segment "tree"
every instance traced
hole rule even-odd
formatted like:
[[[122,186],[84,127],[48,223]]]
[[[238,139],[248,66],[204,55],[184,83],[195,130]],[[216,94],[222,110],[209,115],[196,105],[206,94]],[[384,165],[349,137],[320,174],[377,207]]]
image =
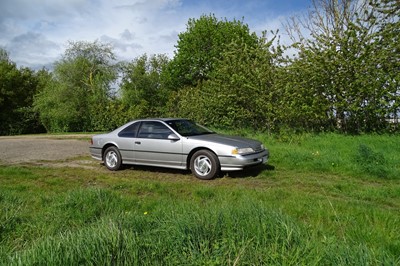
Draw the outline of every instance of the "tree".
[[[304,16],[291,17],[285,25],[286,30],[296,47],[301,48],[307,48],[310,43],[321,37],[332,38],[332,42],[344,36],[344,34],[348,27],[349,22],[353,22],[360,18],[360,15],[364,15],[364,12],[368,10],[368,5],[367,1],[341,0],[311,0],[311,7]]]
[[[376,30],[373,36],[373,48],[375,52],[373,59],[376,66],[376,70],[379,74],[377,81],[379,87],[385,89],[388,93],[384,95],[384,100],[386,103],[386,118],[394,119],[397,120],[397,130],[398,128],[398,121],[400,110],[400,84],[400,31],[400,2],[396,0],[389,0],[383,1],[373,0],[371,4],[373,9],[370,14],[370,20],[374,23]]]
[[[123,105],[126,107],[131,118],[146,117],[152,117],[161,116],[164,112],[164,107],[168,98],[168,92],[164,86],[163,73],[164,70],[169,61],[168,57],[164,55],[153,55],[149,57],[147,55],[143,55],[130,62],[122,65],[122,78],[120,87]]]
[[[178,92],[178,105],[180,114],[184,116],[192,118],[205,124],[227,128],[248,128],[270,130],[274,129],[274,112],[275,114],[274,101],[277,96],[274,87],[274,80],[275,70],[274,61],[280,54],[279,52],[273,53],[270,50],[273,40],[267,42],[265,37],[259,38],[256,46],[250,46],[243,41],[238,41],[230,43],[222,54],[220,59],[215,62],[215,68],[209,79],[203,82],[202,86],[198,86],[194,88],[189,87]]]
[[[39,111],[41,120],[48,131],[83,131],[104,130],[109,129],[114,126],[110,121],[108,112],[109,101],[112,96],[112,85],[117,77],[116,67],[114,62],[115,58],[112,48],[109,44],[105,44],[96,42],[70,42],[68,47],[63,57],[60,61],[56,62],[53,77],[39,94],[35,97],[35,108]]]
[[[7,51],[0,49],[0,131],[0,135],[4,135],[43,132],[43,129],[38,121],[37,114],[32,109],[33,98],[39,86],[39,82],[36,74],[31,70],[27,68],[17,68],[16,64],[10,61]]]
[[[249,27],[242,22],[237,20],[230,21],[226,20],[219,20],[213,15],[203,15],[198,19],[189,19],[186,31],[179,34],[174,58],[171,61],[167,71],[170,78],[170,82],[169,86],[175,90],[187,86],[195,87],[210,78],[211,74],[215,69],[215,65],[218,60],[222,59],[222,53],[228,49],[229,44],[233,42],[241,42],[245,43],[250,47],[256,47],[258,41],[255,33],[250,33]]]
[[[298,127],[301,121],[304,127],[315,130],[335,129],[345,132],[355,133],[381,130],[384,126],[387,113],[386,109],[390,104],[390,92],[384,84],[389,81],[380,72],[381,64],[376,55],[380,53],[376,49],[377,41],[373,39],[376,31],[376,21],[371,15],[371,9],[365,1],[314,0],[314,5],[307,19],[294,22],[287,27],[293,31],[300,33],[298,24],[309,30],[311,38],[305,38],[303,34],[299,34],[297,38],[293,35],[294,45],[299,51],[299,56],[291,60],[287,66],[287,83],[281,83],[289,100],[287,115],[292,114],[287,121],[293,121]]]

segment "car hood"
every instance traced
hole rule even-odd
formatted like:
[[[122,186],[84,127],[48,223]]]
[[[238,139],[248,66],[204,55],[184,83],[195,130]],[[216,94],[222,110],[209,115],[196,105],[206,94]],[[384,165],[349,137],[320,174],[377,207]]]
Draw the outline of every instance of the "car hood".
[[[207,134],[205,135],[191,136],[187,138],[190,139],[200,141],[204,141],[219,144],[227,145],[235,147],[242,148],[250,147],[257,151],[261,149],[261,145],[262,143],[256,140],[235,136],[224,135],[216,134]]]

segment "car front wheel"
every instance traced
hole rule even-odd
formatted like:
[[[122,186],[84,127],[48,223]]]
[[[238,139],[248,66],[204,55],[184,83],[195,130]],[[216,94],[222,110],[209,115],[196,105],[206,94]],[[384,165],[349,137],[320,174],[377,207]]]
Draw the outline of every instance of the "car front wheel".
[[[207,180],[215,178],[216,176],[219,172],[220,168],[219,161],[217,157],[213,152],[206,150],[200,150],[196,152],[195,152],[191,159],[190,163],[190,167],[192,172],[196,177],[200,179]]]
[[[107,148],[104,154],[104,163],[106,167],[110,170],[114,171],[118,170],[121,166],[122,162],[121,156],[119,151],[116,147],[112,146],[112,147]]]

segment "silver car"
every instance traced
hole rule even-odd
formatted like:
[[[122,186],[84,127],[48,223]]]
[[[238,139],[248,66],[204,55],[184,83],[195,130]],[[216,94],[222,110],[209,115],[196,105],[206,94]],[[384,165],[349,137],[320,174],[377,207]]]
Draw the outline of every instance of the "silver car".
[[[216,134],[216,133],[187,119],[161,118],[159,119],[145,119],[132,121],[107,134],[96,135],[92,137],[90,149],[91,156],[95,159],[103,161],[108,170],[118,170],[124,164],[141,165],[182,169],[190,169],[195,176],[200,179],[211,179],[217,176],[220,171],[231,171],[242,170],[246,167],[267,163],[269,152],[260,141],[239,137]]]

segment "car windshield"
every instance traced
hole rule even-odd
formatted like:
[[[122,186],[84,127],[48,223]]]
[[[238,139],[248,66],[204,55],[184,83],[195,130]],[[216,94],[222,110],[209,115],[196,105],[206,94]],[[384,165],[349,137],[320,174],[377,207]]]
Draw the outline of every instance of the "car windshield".
[[[190,120],[170,120],[172,121],[167,121],[167,124],[182,136],[192,136],[208,134],[214,134],[214,132],[202,126],[201,126]]]

